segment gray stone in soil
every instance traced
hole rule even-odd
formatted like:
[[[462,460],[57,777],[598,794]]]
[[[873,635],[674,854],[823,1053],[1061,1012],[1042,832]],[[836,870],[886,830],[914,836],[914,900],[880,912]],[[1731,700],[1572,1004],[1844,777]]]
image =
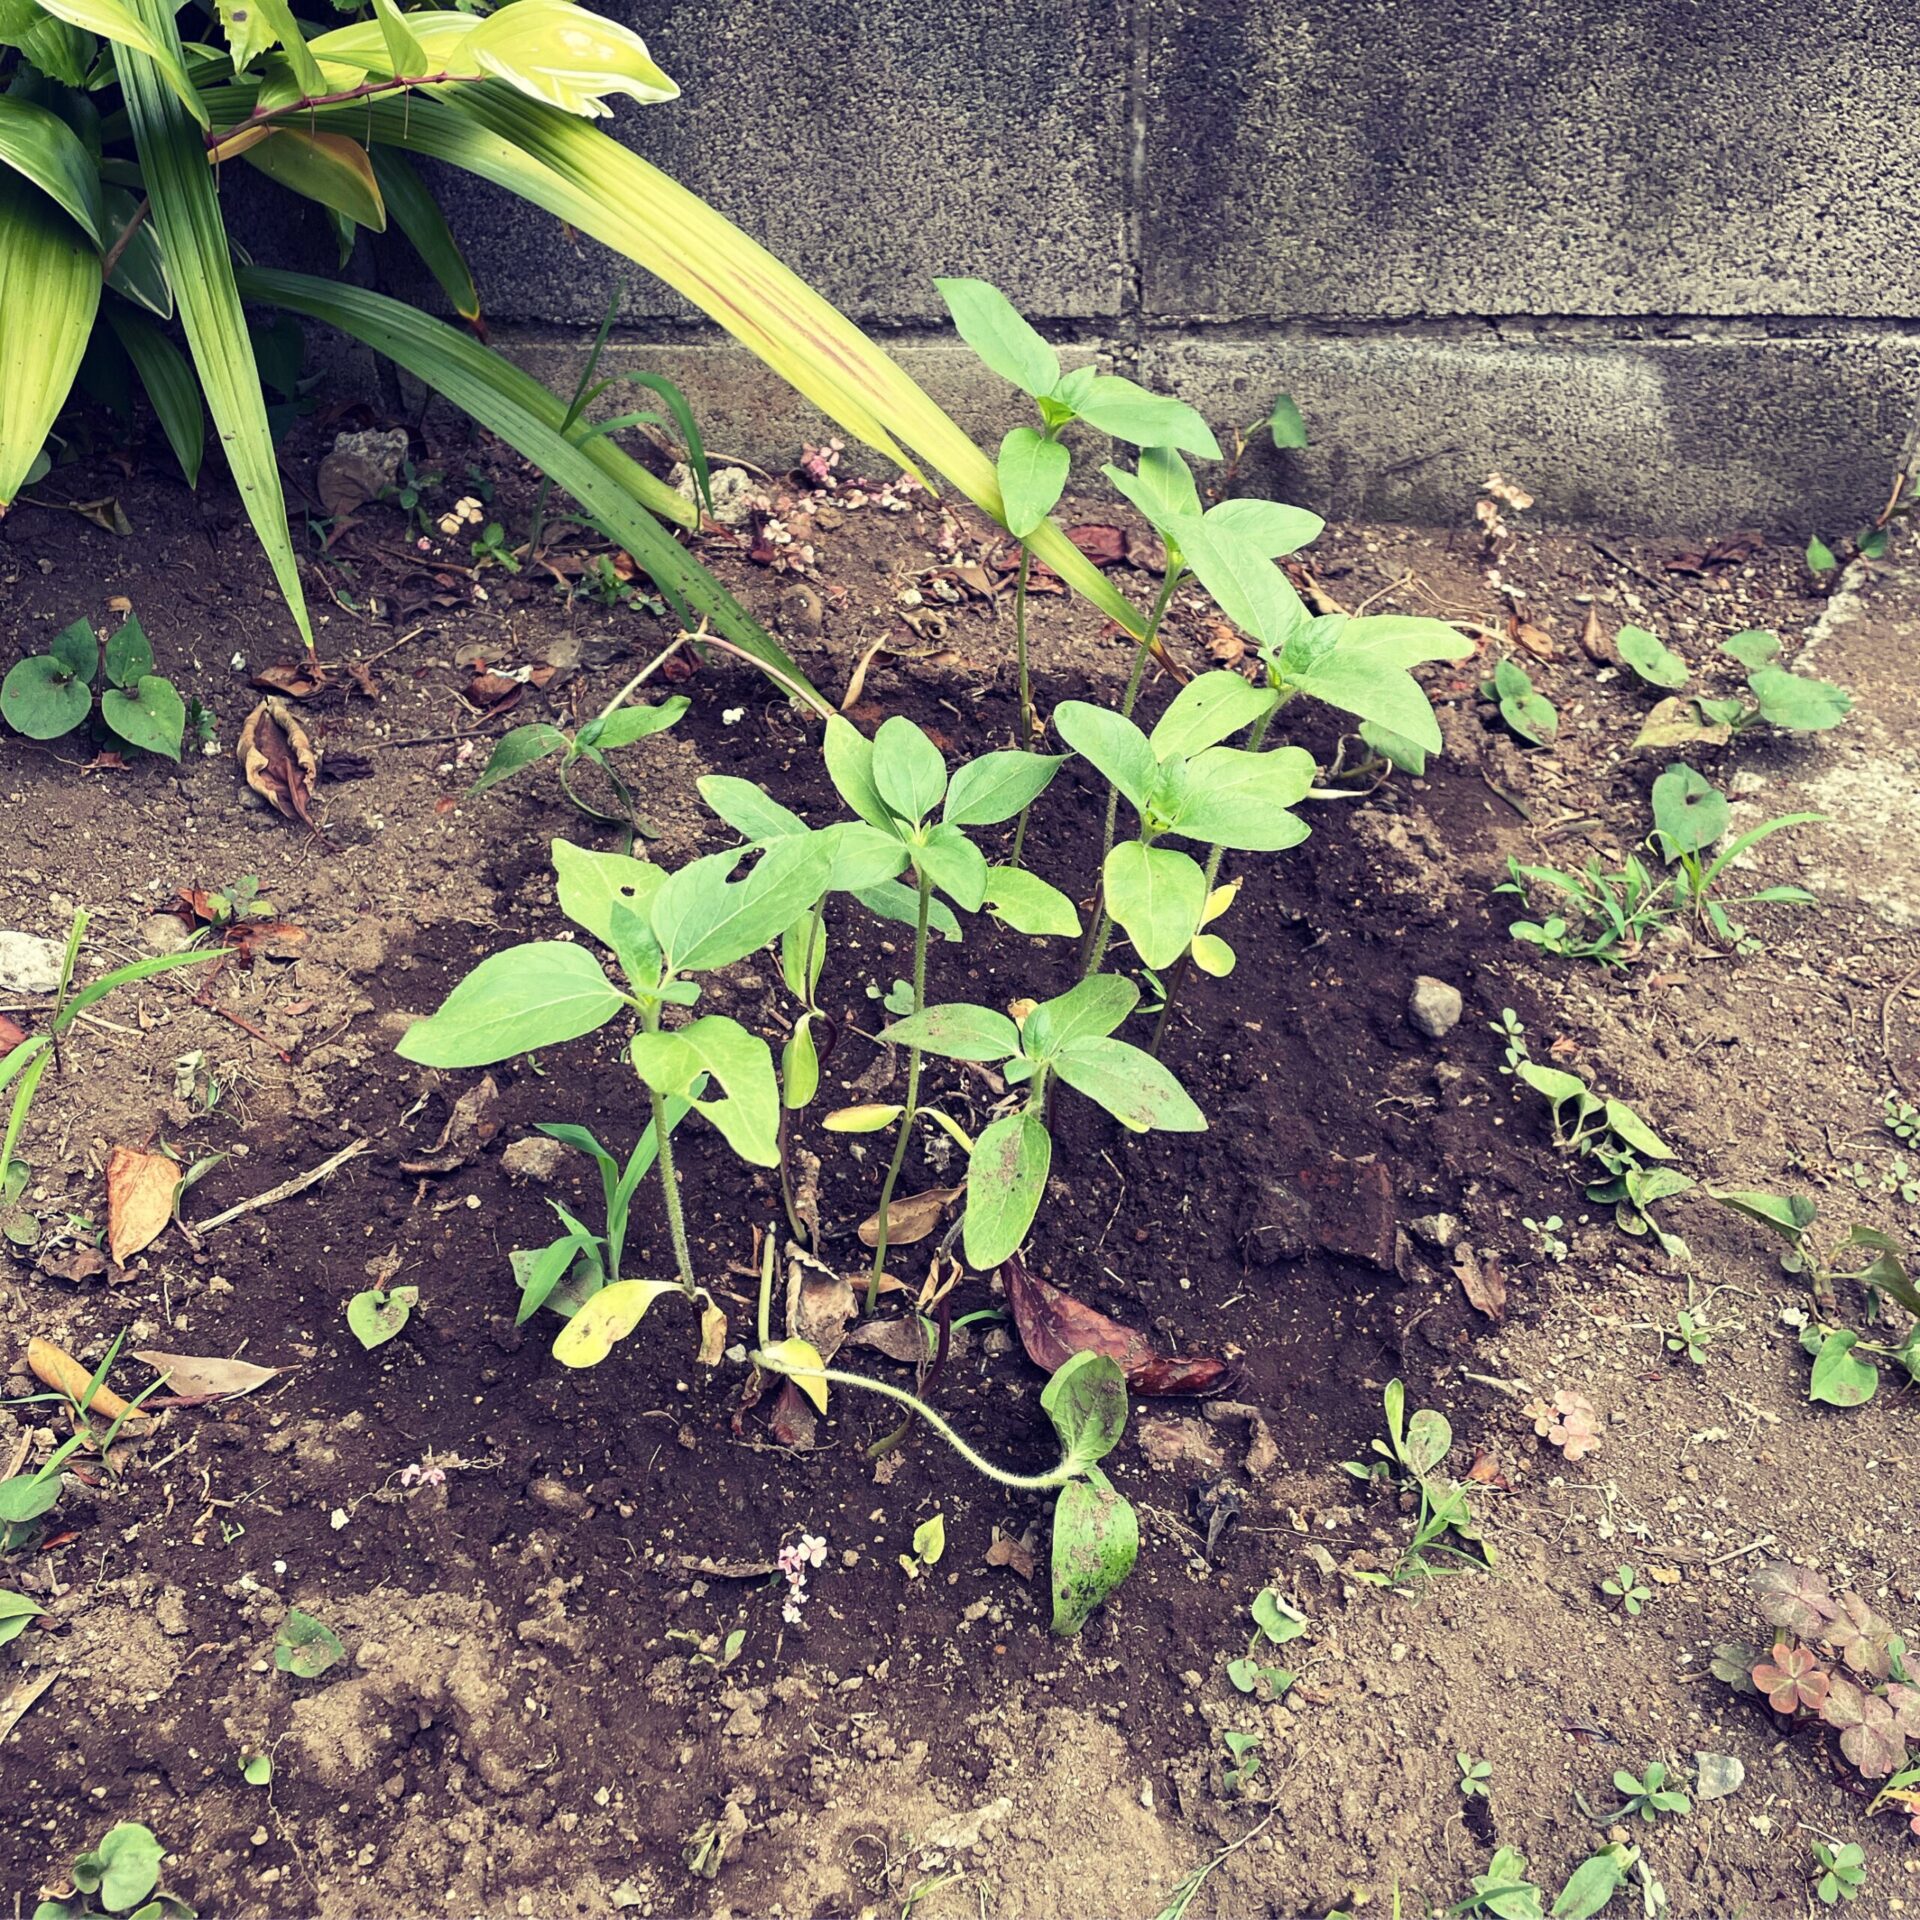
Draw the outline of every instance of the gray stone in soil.
[[[1458,989],[1434,977],[1422,975],[1415,979],[1408,999],[1407,1018],[1415,1029],[1430,1039],[1441,1040],[1459,1024],[1463,1011],[1463,998]]]
[[[19,931],[0,931],[0,990],[30,994],[50,994],[58,989],[64,953],[64,945]]]

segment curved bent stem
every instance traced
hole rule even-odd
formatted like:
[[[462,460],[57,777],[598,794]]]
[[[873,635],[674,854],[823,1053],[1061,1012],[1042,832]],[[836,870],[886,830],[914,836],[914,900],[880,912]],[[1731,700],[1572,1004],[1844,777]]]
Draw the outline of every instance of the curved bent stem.
[[[1076,1477],[1076,1470],[1066,1461],[1041,1474],[1021,1475],[998,1467],[976,1452],[937,1412],[906,1390],[862,1376],[826,1367],[817,1373],[807,1371],[805,1378],[822,1380],[831,1385],[874,1393],[898,1403],[922,1420],[970,1465],[997,1484],[1018,1491],[1048,1491],[1058,1489]],[[769,1372],[787,1374],[791,1371],[762,1351],[751,1355],[753,1362]]]
[[[916,1045],[909,1048],[907,1092],[895,1147],[883,1187],[877,1217],[875,1249],[865,1301],[865,1312],[874,1313],[888,1248],[888,1218],[891,1201],[905,1158],[917,1112],[922,1060],[922,1050]],[[932,882],[916,864],[917,912],[914,954],[913,1011],[916,1016],[925,1010],[926,971]]]

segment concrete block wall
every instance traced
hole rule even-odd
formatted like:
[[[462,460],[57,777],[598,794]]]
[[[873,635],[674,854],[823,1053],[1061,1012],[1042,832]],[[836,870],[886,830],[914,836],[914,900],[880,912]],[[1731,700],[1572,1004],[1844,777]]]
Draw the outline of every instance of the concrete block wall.
[[[1339,514],[1457,520],[1491,466],[1524,480],[1544,517],[1693,532],[1745,525],[1842,533],[1878,504],[1920,406],[1920,9],[1906,0],[1128,0],[611,0],[685,89],[672,106],[619,111],[615,131],[742,224],[890,345],[972,430],[991,436],[1019,417],[1018,404],[948,333],[933,276],[976,272],[999,283],[1047,333],[1192,400],[1224,429],[1263,416],[1278,389],[1296,395],[1314,439],[1305,454],[1263,457],[1276,490]],[[562,379],[624,276],[616,355],[680,379],[722,447],[782,459],[820,423],[658,282],[477,182],[444,181],[500,345]],[[378,269],[395,291],[430,295],[390,246]]]

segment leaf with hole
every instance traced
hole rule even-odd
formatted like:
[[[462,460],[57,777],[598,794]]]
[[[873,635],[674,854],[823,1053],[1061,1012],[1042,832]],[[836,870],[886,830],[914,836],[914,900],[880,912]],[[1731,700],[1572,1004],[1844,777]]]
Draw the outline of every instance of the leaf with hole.
[[[297,1608],[290,1608],[275,1635],[275,1664],[279,1670],[304,1679],[316,1678],[344,1658],[344,1646],[335,1633],[319,1619]]]
[[[1730,823],[1731,811],[1726,798],[1692,767],[1677,763],[1671,765],[1653,782],[1651,798],[1655,826],[1662,839],[1669,862],[1683,855],[1700,853],[1723,837]]]
[[[1684,687],[1690,675],[1686,661],[1647,629],[1632,625],[1620,628],[1615,637],[1615,645],[1621,659],[1641,680],[1653,686],[1674,690]]]

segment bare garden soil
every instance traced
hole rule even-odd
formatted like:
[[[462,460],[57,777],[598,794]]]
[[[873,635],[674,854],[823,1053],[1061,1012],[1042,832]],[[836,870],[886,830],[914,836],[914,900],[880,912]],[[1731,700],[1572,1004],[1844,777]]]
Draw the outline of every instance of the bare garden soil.
[[[1805,1912],[1811,1832],[1866,1846],[1865,1915],[1920,1905],[1920,1850],[1823,1751],[1705,1675],[1715,1642],[1758,1636],[1745,1576],[1776,1553],[1855,1586],[1913,1637],[1920,1618],[1912,1391],[1848,1412],[1812,1407],[1789,1310],[1804,1296],[1753,1231],[1699,1197],[1671,1204],[1692,1277],[1586,1204],[1489,1024],[1515,1008],[1534,1047],[1636,1104],[1699,1179],[1812,1192],[1829,1220],[1910,1229],[1913,1209],[1881,1191],[1884,1092],[1920,1093],[1918,581],[1900,553],[1822,596],[1790,548],[1523,534],[1498,565],[1553,658],[1522,656],[1563,716],[1556,750],[1529,754],[1490,724],[1476,687],[1496,648],[1430,681],[1449,748],[1425,778],[1310,807],[1312,839],[1284,856],[1235,856],[1234,974],[1189,986],[1168,1045],[1210,1131],[1140,1138],[1066,1097],[1032,1268],[1171,1353],[1233,1362],[1218,1400],[1140,1400],[1111,1472],[1143,1516],[1139,1569],[1076,1640],[1049,1635],[1044,1504],[987,1486],[924,1434],[876,1465],[887,1408],[837,1398],[807,1451],[779,1445],[736,1362],[705,1370],[673,1303],[587,1374],[552,1361],[550,1316],[516,1329],[507,1251],[553,1237],[549,1197],[590,1213],[598,1182],[584,1158],[511,1151],[543,1120],[583,1121],[623,1153],[645,1120],[618,1028],[500,1069],[482,1136],[438,1142],[477,1074],[439,1075],[398,1060],[393,1040],[487,951],[559,933],[548,841],[617,842],[567,806],[547,768],[472,796],[488,739],[531,717],[585,720],[673,634],[649,612],[564,602],[549,573],[473,572],[460,548],[369,506],[309,575],[331,683],[295,705],[325,759],[316,836],[254,801],[230,754],[261,668],[290,661],[289,628],[231,501],[145,480],[118,488],[132,536],[25,506],[0,526],[0,668],[119,594],[137,608],[166,674],[218,713],[219,754],[122,767],[0,736],[0,926],[60,937],[77,903],[94,912],[88,970],[179,940],[173,895],[254,874],[285,930],[204,982],[194,968],[124,991],[73,1032],[23,1145],[41,1218],[104,1217],[104,1158],[115,1144],[226,1156],[184,1202],[188,1227],[366,1141],[308,1191],[76,1284],[26,1250],[0,1257],[8,1395],[26,1394],[32,1335],[94,1363],[110,1340],[285,1369],[248,1398],[172,1409],[120,1471],[69,1483],[42,1548],[0,1568],[50,1614],[0,1656],[0,1702],[51,1675],[0,1742],[0,1886],[25,1909],[115,1819],[147,1822],[172,1849],[167,1881],[212,1916],[899,1914],[1156,1915],[1187,1871],[1258,1826],[1198,1894],[1195,1916],[1415,1912],[1459,1898],[1496,1843],[1521,1847],[1551,1889],[1603,1838],[1614,1769],[1733,1753],[1745,1786],[1637,1838],[1680,1915]],[[1818,907],[1755,909],[1755,955],[1673,937],[1623,972],[1540,958],[1508,939],[1505,861],[1631,851],[1664,758],[1628,750],[1648,700],[1578,644],[1591,605],[1604,632],[1638,619],[1707,671],[1727,633],[1763,625],[1860,703],[1833,735],[1750,740],[1699,760],[1753,819],[1807,807],[1829,822],[1766,842],[1757,869],[1813,888]],[[854,716],[908,712],[958,756],[1011,737],[1010,605],[985,523],[912,494],[898,512],[772,481],[792,543],[710,534],[703,550],[836,702],[872,646]],[[713,660],[674,686],[693,700],[681,724],[623,755],[666,861],[728,844],[694,790],[702,773],[743,774],[816,820],[835,815],[808,724],[749,670]],[[817,1127],[822,1110],[895,1090],[904,1068],[873,1040],[910,937],[848,908],[821,994],[839,1029],[801,1145],[821,1157],[825,1258],[853,1274],[884,1162]],[[1410,1517],[1351,1478],[1392,1378],[1449,1417],[1498,1566],[1389,1592],[1355,1578],[1394,1569]],[[1509,625],[1463,506],[1460,532],[1335,527],[1314,547],[1316,588],[1338,603]],[[755,1233],[785,1234],[777,1186],[691,1125],[676,1138],[696,1258],[746,1339]],[[1050,1457],[1036,1371],[1005,1324],[975,1323],[933,1393],[976,1446],[1025,1470]],[[980,921],[933,954],[931,996],[999,1005],[1069,984],[1073,952]],[[1116,697],[1127,649],[1078,603],[1037,598],[1038,698]],[[1037,809],[1029,864],[1085,900],[1105,796],[1073,761]],[[1268,1584],[1311,1618],[1284,1704],[1257,1705],[1225,1680]],[[1536,1437],[1527,1404],[1579,1390],[1603,1417],[1601,1450],[1571,1466]],[[290,1605],[331,1625],[348,1657],[313,1682],[274,1670],[273,1637]],[[788,1012],[766,959],[720,975],[702,1002],[777,1037]],[[420,1289],[406,1331],[371,1353],[347,1334],[344,1300],[376,1279]],[[801,1625],[784,1625],[773,1558],[804,1531],[828,1542]],[[1190,668],[1232,653],[1231,636],[1183,594],[1168,643]],[[1457,986],[1466,1017],[1436,1042],[1405,1017],[1416,975]],[[1225,1730],[1261,1733],[1263,1768],[1241,1796],[1221,1787]],[[1688,1292],[1718,1335],[1697,1367],[1663,1345]],[[986,1115],[981,1079],[935,1062],[932,1085],[963,1125]],[[664,1218],[644,1191],[628,1269],[666,1271]],[[1597,1583],[1626,1560],[1654,1590],[1637,1619],[1609,1609]],[[1453,1218],[1502,1317],[1470,1302],[1439,1214]],[[946,1556],[912,1581],[898,1557],[938,1512]],[[475,667],[555,669],[495,707]],[[528,476],[499,467],[495,515],[523,527]],[[1155,586],[1138,532],[1115,581],[1142,602]],[[1490,1799],[1463,1801],[1456,1752],[1492,1762]],[[0,1414],[0,1457],[49,1414],[44,1405]],[[718,1826],[718,1877],[692,1877],[685,1852]],[[1339,728],[1316,711],[1294,733],[1326,761]],[[1005,1306],[997,1281],[968,1276],[957,1309]],[[987,1558],[998,1536],[1034,1550],[1034,1575]],[[908,1190],[958,1177],[938,1156],[909,1162]],[[907,1385],[908,1370],[854,1347],[842,1361]],[[273,1755],[270,1789],[242,1781],[241,1753]],[[82,500],[114,485],[60,475],[46,492]],[[932,1242],[892,1263],[917,1289]]]

